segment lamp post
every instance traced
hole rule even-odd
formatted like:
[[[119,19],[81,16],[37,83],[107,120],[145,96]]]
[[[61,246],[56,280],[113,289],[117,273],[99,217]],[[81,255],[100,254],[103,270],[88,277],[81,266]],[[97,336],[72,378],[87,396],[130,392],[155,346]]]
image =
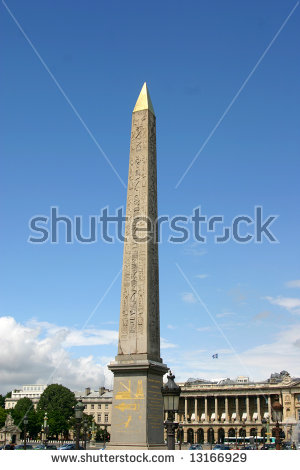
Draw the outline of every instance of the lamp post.
[[[263,439],[263,448],[265,445],[265,440],[266,430],[265,426],[267,423],[267,421],[264,417],[262,420],[263,430],[264,428],[263,437],[262,435]]]
[[[103,433],[104,437],[104,448],[106,448],[106,443],[107,429],[107,425],[104,425],[104,435]]]
[[[255,430],[255,442],[256,450],[258,450],[257,437],[258,431],[256,427]]]
[[[95,444],[95,437],[96,433],[95,428],[95,423],[93,420],[92,424],[91,433],[91,443],[90,443],[93,447]]]
[[[23,420],[24,424],[24,450],[26,450],[26,436],[27,430],[28,418],[26,413]]]
[[[242,425],[243,433],[243,444],[245,448],[245,444],[246,430],[246,425],[244,420]]]
[[[270,441],[270,418],[268,415],[267,420],[267,442],[269,445]]]
[[[83,423],[84,433],[84,448],[86,451],[87,439],[87,433],[88,423],[86,419],[85,419]]]
[[[175,450],[175,431],[178,427],[178,423],[174,423],[175,415],[179,408],[179,397],[181,392],[181,388],[174,382],[175,377],[170,370],[167,378],[167,382],[161,389],[164,401],[164,411],[167,412],[167,419],[164,424],[167,431],[167,446],[168,450]]]
[[[283,421],[282,420],[282,416],[283,408],[279,401],[275,401],[272,405],[272,417],[274,421],[276,421],[275,433],[276,437],[275,443],[276,445],[276,450],[280,450],[281,449],[280,430],[279,422]]]
[[[236,450],[237,448],[237,433],[238,429],[239,428],[235,427],[235,438]]]
[[[43,422],[44,430],[44,443],[46,446],[47,442],[48,427],[47,423],[48,419],[47,412],[45,412],[44,419],[44,424]]]
[[[79,444],[80,432],[81,422],[83,414],[84,406],[81,400],[79,400],[76,405],[74,409],[75,410],[76,428],[76,442],[75,449],[78,450],[79,448]]]
[[[180,451],[182,447],[183,435],[183,425],[181,424],[178,425],[179,433],[179,449]]]

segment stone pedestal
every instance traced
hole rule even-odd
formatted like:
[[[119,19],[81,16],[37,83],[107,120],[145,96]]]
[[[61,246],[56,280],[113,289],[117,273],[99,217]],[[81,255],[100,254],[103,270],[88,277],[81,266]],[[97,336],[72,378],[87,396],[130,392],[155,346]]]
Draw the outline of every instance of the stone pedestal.
[[[141,360],[130,360],[111,363],[109,367],[114,372],[114,393],[112,405],[112,419],[113,425],[111,435],[111,441],[107,447],[109,449],[166,449],[164,442],[163,413],[163,400],[161,392],[161,388],[163,384],[162,377],[167,372],[167,368],[164,364],[154,361],[139,359]]]

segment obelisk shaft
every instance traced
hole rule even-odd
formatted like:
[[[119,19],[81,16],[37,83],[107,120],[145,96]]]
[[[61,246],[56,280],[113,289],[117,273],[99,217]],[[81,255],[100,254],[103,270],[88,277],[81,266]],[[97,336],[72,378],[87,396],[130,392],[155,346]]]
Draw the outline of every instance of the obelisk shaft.
[[[109,367],[114,374],[114,387],[112,407],[111,441],[108,448],[115,449],[164,449],[163,428],[163,403],[161,391],[162,377],[167,370],[160,357],[158,250],[156,239],[157,200],[156,155],[156,131],[154,109],[145,83],[132,114],[132,123],[127,201],[121,298],[118,354]]]
[[[154,360],[160,360],[159,298],[158,265],[158,249],[155,237],[155,230],[157,215],[157,188],[156,165],[156,126],[154,113],[148,109],[133,111],[132,122],[127,202],[123,264],[120,321],[118,359],[125,355],[142,354]]]

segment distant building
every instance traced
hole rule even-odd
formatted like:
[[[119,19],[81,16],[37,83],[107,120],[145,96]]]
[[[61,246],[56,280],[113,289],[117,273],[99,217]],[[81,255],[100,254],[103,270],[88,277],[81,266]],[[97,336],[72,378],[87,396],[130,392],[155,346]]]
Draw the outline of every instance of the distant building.
[[[16,405],[19,399],[26,397],[31,399],[33,403],[35,408],[37,408],[36,407],[41,395],[48,385],[44,384],[33,384],[31,385],[24,385],[23,384],[22,389],[17,389],[12,391],[11,397],[5,399],[5,409],[13,409]]]
[[[86,388],[84,393],[80,392],[75,392],[76,399],[81,399],[85,407],[84,413],[92,416],[96,424],[101,428],[106,428],[108,432],[110,432],[111,420],[111,416],[112,402],[113,392],[101,386],[97,391],[92,391],[89,387]]]
[[[287,371],[271,374],[269,379],[259,382],[251,382],[248,377],[239,376],[236,380],[226,379],[215,381],[200,379],[190,379],[184,383],[180,383],[181,390],[179,409],[175,420],[183,425],[184,441],[192,443],[213,442],[223,442],[227,438],[250,436],[267,437],[267,427],[271,436],[275,434],[275,424],[272,418],[272,403],[277,399],[283,406],[283,418],[281,427],[286,439],[291,440],[296,432],[297,426],[300,426],[300,378],[292,378]],[[262,422],[263,418],[268,424]]]

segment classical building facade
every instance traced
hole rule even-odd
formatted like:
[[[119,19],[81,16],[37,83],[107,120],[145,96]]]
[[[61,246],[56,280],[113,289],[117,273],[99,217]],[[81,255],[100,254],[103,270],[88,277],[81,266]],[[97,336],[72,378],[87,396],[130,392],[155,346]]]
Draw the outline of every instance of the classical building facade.
[[[81,400],[85,406],[84,414],[85,413],[92,416],[96,424],[102,428],[106,428],[108,432],[110,432],[111,422],[111,418],[112,402],[113,392],[101,386],[97,391],[93,391],[89,388],[86,388],[84,393],[80,392],[75,392],[76,399]]]
[[[283,406],[283,419],[281,427],[285,434],[285,439],[293,439],[294,434],[300,425],[300,378],[292,378],[285,370],[278,374],[272,374],[269,380],[261,382],[251,382],[245,377],[239,377],[235,380],[226,379],[218,382],[192,379],[184,383],[179,384],[182,390],[180,398],[179,411],[175,420],[182,424],[185,442],[195,443],[210,442],[223,442],[226,437],[261,436],[266,435],[268,428],[270,435],[274,434],[275,423],[272,419],[272,403],[278,399]],[[268,423],[262,423],[263,418]]]
[[[15,407],[19,399],[26,397],[30,399],[31,399],[34,404],[35,409],[43,391],[47,388],[47,384],[31,384],[29,385],[23,385],[21,389],[17,389],[12,391],[11,397],[5,399],[5,409],[11,409]]]

